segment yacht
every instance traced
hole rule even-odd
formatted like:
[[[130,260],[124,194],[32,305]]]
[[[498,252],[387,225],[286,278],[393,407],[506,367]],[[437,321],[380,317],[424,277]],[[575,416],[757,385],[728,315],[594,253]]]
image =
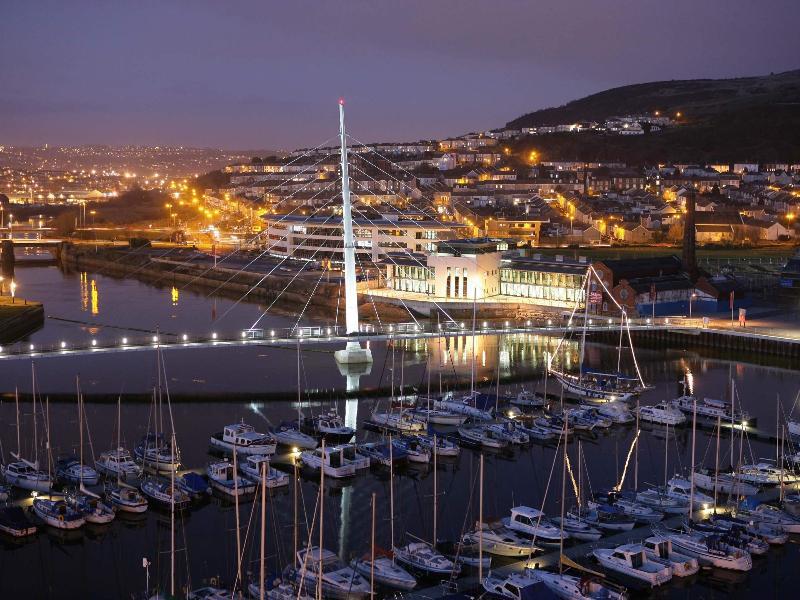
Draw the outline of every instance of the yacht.
[[[211,586],[206,586],[201,588],[197,588],[188,592],[187,596],[187,600],[228,600],[234,597],[233,592],[223,589]]]
[[[717,515],[713,515],[709,518],[709,522],[725,530],[730,530],[736,528],[744,529],[771,545],[784,545],[788,540],[788,534],[780,524],[773,524],[766,521],[759,521],[747,519],[747,515],[739,515],[746,518],[735,517],[728,514],[721,514]]]
[[[551,432],[554,436],[558,436],[564,433],[565,427],[564,419],[560,416],[556,415],[544,415],[534,420],[534,425]],[[571,423],[567,423],[566,428],[567,435],[572,435],[574,431],[574,428]]]
[[[406,436],[391,440],[395,448],[406,454],[408,462],[426,464],[431,461],[431,451],[414,436]]]
[[[426,542],[419,541],[410,543],[405,546],[394,548],[394,553],[395,559],[412,569],[428,575],[442,576],[445,575],[449,576],[451,573],[458,574],[460,570],[459,566],[447,558]]]
[[[149,469],[158,473],[166,472],[177,471],[180,466],[180,454],[178,448],[173,448],[169,440],[162,434],[148,433],[137,445],[134,449],[134,454],[137,460],[141,462],[145,468]]]
[[[726,527],[707,521],[701,522],[688,522],[683,525],[683,529],[688,533],[719,536],[720,541],[748,552],[753,556],[758,556],[765,555],[769,549],[769,544],[756,535],[749,532],[744,528],[740,527]]]
[[[397,564],[389,556],[377,556],[372,561],[370,555],[366,555],[360,559],[354,559],[351,563],[352,568],[368,580],[374,575],[374,581],[378,584],[395,589],[406,590],[413,590],[417,583],[416,578],[407,571]]]
[[[20,458],[16,455],[12,454],[16,461],[5,464],[0,464],[0,473],[8,484],[18,488],[47,494],[52,486],[52,481],[49,475],[45,472],[39,469],[38,462],[31,462],[25,459]]]
[[[661,585],[670,581],[672,577],[672,569],[670,565],[648,560],[645,550],[641,544],[624,544],[616,548],[606,549],[595,549],[592,554],[602,566],[612,571],[643,581],[653,587]]]
[[[667,496],[681,500],[687,503],[691,500],[694,509],[706,509],[711,508],[714,504],[714,499],[698,490],[696,484],[692,497],[691,482],[683,477],[676,475],[668,481],[666,491]]]
[[[47,525],[57,529],[68,530],[73,530],[82,527],[86,521],[85,516],[78,510],[70,506],[63,500],[59,500],[40,498],[34,498],[33,503],[33,510],[37,517],[43,521]]]
[[[348,443],[334,448],[340,448],[343,459],[352,463],[356,471],[369,468],[371,464],[371,460],[369,456],[360,451],[357,444],[353,443]]]
[[[268,576],[265,580],[265,596],[267,600],[315,600],[315,597],[307,594],[302,591],[293,583],[288,581],[284,581],[279,578],[273,578]],[[258,580],[251,582],[248,586],[248,591],[251,597],[255,599],[260,598],[260,586]]]
[[[636,525],[636,520],[624,513],[620,507],[604,504],[600,504],[592,508],[583,516],[567,513],[571,517],[581,518],[591,525],[603,531],[614,532],[631,531]]]
[[[667,564],[672,570],[673,575],[679,577],[684,577],[692,575],[698,572],[699,568],[699,564],[696,558],[687,556],[674,551],[672,547],[672,543],[668,538],[656,535],[647,538],[642,542],[642,546],[648,559],[655,563]]]
[[[369,457],[372,465],[379,465],[387,467],[394,463],[395,465],[408,460],[408,453],[392,441],[391,447],[387,439],[386,441],[369,442],[357,444],[359,453]]]
[[[502,525],[482,523],[477,525],[473,531],[465,533],[462,538],[462,544],[467,546],[481,544],[484,552],[497,556],[510,557],[528,557],[541,549],[536,547],[530,539],[519,535],[512,530]]]
[[[643,389],[639,384],[638,378],[612,373],[603,373],[583,370],[580,376],[556,371],[550,371],[561,384],[565,392],[570,393],[588,401],[600,403],[618,401],[629,401]]]
[[[787,428],[789,433],[792,437],[800,437],[800,421],[795,421],[789,420],[787,424]]]
[[[7,484],[0,484],[0,502],[5,502],[10,498],[11,494],[11,486]]]
[[[273,434],[256,432],[253,426],[240,421],[240,423],[225,426],[222,432],[214,433],[210,439],[211,447],[228,454],[235,451],[239,455],[270,455],[275,453],[277,442]]]
[[[102,474],[111,477],[122,479],[133,478],[138,477],[141,473],[141,469],[136,463],[128,450],[124,448],[120,447],[116,449],[101,453],[99,458],[95,463],[95,469]]]
[[[748,552],[732,546],[721,541],[718,536],[708,535],[697,533],[685,533],[668,530],[659,531],[653,530],[656,535],[670,540],[674,548],[681,553],[696,558],[701,566],[709,566],[738,571],[749,571],[752,567],[752,557]]]
[[[636,501],[657,511],[667,514],[685,514],[689,512],[689,508],[688,495],[686,499],[675,496],[670,496],[665,488],[662,487],[658,488],[652,488],[635,493]]]
[[[143,495],[150,501],[160,506],[169,508],[174,504],[175,510],[182,510],[188,507],[191,500],[188,494],[175,485],[173,494],[173,486],[171,482],[162,478],[156,477],[148,477],[141,482],[140,489]]]
[[[554,593],[557,597],[566,600],[626,600],[628,596],[625,589],[617,586],[600,577],[585,574],[579,577],[564,573],[560,574],[539,569],[532,566],[526,566],[525,570],[528,575],[544,583],[550,591]]]
[[[20,538],[35,534],[38,529],[28,519],[23,508],[19,506],[8,506],[4,507],[0,507],[0,532],[16,538]]]
[[[323,452],[323,448],[318,448],[314,450],[308,450],[301,452],[300,459],[304,465],[317,470],[323,467],[325,476],[336,478],[340,478],[351,477],[355,475],[356,471],[355,465],[351,462],[344,458],[342,447],[326,447]]]
[[[683,413],[666,402],[663,402],[653,406],[640,406],[638,412],[639,420],[660,425],[679,426],[685,423],[687,419]]]
[[[148,507],[148,502],[141,492],[135,488],[121,483],[120,485],[109,488],[106,493],[106,498],[117,511],[132,513],[142,513],[146,511]]]
[[[594,409],[601,415],[609,419],[616,424],[627,424],[635,421],[635,417],[632,413],[627,404],[621,401],[612,401],[593,406]]]
[[[78,458],[74,456],[66,456],[58,459],[56,466],[56,476],[64,483],[76,485],[82,483],[85,485],[92,486],[97,484],[99,479],[98,472],[93,468],[85,464],[81,464]]]
[[[66,502],[73,508],[82,513],[87,523],[98,524],[107,524],[114,520],[115,516],[114,509],[94,494],[83,492],[79,492],[75,494],[67,494],[65,498]]]
[[[483,425],[484,428],[492,430],[499,436],[510,444],[515,445],[524,445],[530,443],[530,437],[522,429],[518,427],[515,421],[504,421]]]
[[[509,403],[512,405],[527,408],[542,408],[547,405],[547,401],[543,394],[523,389],[515,396],[510,399]]]
[[[309,592],[315,590],[320,580],[323,597],[341,600],[356,600],[367,597],[370,592],[370,584],[354,569],[343,564],[334,552],[315,546],[298,550],[296,558],[298,567],[295,576],[298,584],[302,581],[302,587]]]
[[[315,449],[318,445],[318,441],[313,437],[300,431],[296,425],[289,423],[282,423],[271,432],[278,444],[279,444],[294,451],[301,450]]]
[[[378,427],[404,433],[410,433],[421,432],[425,430],[425,423],[415,418],[411,413],[403,411],[397,412],[373,412],[371,415],[371,423]]]
[[[206,472],[212,489],[216,490],[228,496],[243,496],[255,493],[256,489],[256,485],[251,481],[240,476],[234,469],[233,464],[227,461],[211,462],[207,467]]]
[[[435,408],[444,410],[478,420],[490,421],[494,418],[493,409],[489,409],[478,407],[486,405],[486,397],[477,392],[473,392],[462,398],[456,398],[452,392],[448,392],[442,398],[435,400],[434,404]]]
[[[517,429],[527,434],[531,440],[546,441],[555,438],[558,434],[554,433],[551,429],[534,424],[525,425],[517,422]]]
[[[601,504],[606,504],[611,505],[619,509],[625,514],[633,519],[638,523],[645,524],[658,522],[664,519],[664,513],[660,512],[633,499],[630,494],[611,491],[606,493],[601,492],[595,495],[596,502],[589,502],[588,507],[595,508]]]
[[[518,506],[511,509],[511,516],[503,519],[503,524],[513,530],[521,533],[543,544],[560,544],[562,538],[562,533],[559,528],[552,525],[543,512],[535,508],[524,506]],[[569,535],[566,531],[563,534],[564,539],[568,539]]]
[[[758,486],[771,485],[780,485],[782,480],[784,484],[796,482],[799,478],[792,473],[775,465],[774,461],[762,460],[755,464],[744,465],[739,468],[738,479],[744,482]]]
[[[791,533],[795,534],[800,533],[800,518],[791,515],[783,510],[771,505],[765,504],[760,504],[749,514],[754,518],[773,525],[778,525],[787,533]]]
[[[531,600],[541,598],[545,599],[551,597],[552,594],[545,583],[525,573],[514,573],[504,576],[500,576],[489,573],[481,583],[484,589],[488,593],[489,597],[502,597],[511,600]]]
[[[580,422],[590,430],[597,428],[602,429],[609,429],[613,423],[612,419],[601,414],[596,407],[581,406],[581,407],[568,410],[570,421]],[[578,429],[577,424],[574,428]]]
[[[464,423],[468,417],[467,415],[455,413],[447,410],[421,407],[416,407],[412,412],[414,418],[424,423],[451,426],[458,426]]]
[[[459,437],[470,444],[487,448],[502,449],[508,447],[509,443],[505,436],[502,436],[497,432],[489,427],[482,425],[474,425],[470,426],[464,425],[458,428]]]
[[[732,423],[739,425],[747,426],[750,420],[749,414],[742,411],[733,411],[730,403],[723,400],[709,398],[697,399],[693,396],[689,395],[683,395],[672,400],[671,404],[676,408],[687,414],[690,418],[695,412],[695,402],[697,418],[716,423],[718,419],[723,423],[729,424]]]
[[[331,409],[326,413],[311,417],[305,417],[300,420],[299,425],[300,431],[313,435],[324,438],[331,443],[342,443],[349,442],[355,434],[355,429],[349,427],[344,424],[342,419],[335,409]]]
[[[565,516],[564,518],[556,517],[552,519],[553,524],[563,529],[569,538],[582,541],[597,541],[602,537],[603,533],[598,529],[594,527],[583,519],[573,516]]]
[[[716,486],[716,491],[730,495],[752,496],[757,494],[760,489],[756,486],[742,481],[732,473],[722,472],[715,475],[714,470],[710,469],[701,468],[696,470],[694,476],[695,486],[713,492]]]
[[[265,455],[249,455],[246,459],[239,463],[238,467],[240,471],[247,479],[256,483],[259,487],[262,483],[262,470],[266,468],[266,478],[264,482],[267,488],[275,488],[285,486],[289,484],[289,478],[287,474],[270,466],[269,457]]]
[[[428,434],[423,434],[416,436],[416,438],[420,444],[429,449],[432,455],[433,455],[435,445],[437,457],[455,457],[459,455],[460,451],[460,447],[455,443],[451,441],[442,435],[435,436]]]
[[[205,477],[198,473],[190,471],[176,478],[175,485],[187,494],[193,500],[198,500],[203,498],[213,490]]]

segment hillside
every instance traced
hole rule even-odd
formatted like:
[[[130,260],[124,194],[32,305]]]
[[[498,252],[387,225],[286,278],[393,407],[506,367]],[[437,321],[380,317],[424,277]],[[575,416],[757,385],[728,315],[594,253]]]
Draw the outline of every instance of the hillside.
[[[505,127],[516,128],[588,121],[601,121],[613,115],[651,113],[657,110],[672,116],[681,111],[681,126],[643,136],[613,136],[594,133],[545,135],[531,138],[529,145],[535,145],[545,159],[620,159],[628,162],[721,160],[785,161],[800,162],[800,69],[775,75],[732,79],[667,81],[632,85],[612,89],[570,102],[564,106],[545,109],[529,113],[509,122]]]

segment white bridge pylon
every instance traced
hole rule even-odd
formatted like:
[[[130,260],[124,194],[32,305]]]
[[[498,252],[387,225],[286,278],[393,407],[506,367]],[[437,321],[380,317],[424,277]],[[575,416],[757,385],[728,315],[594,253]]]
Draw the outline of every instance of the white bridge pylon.
[[[359,325],[356,276],[355,269],[355,247],[353,229],[346,138],[344,118],[344,100],[339,99],[339,114],[341,153],[341,177],[343,212],[344,269],[345,287],[345,322],[347,335],[359,335]],[[348,341],[345,348],[334,353],[336,361],[341,365],[360,365],[372,363],[371,349],[362,347],[359,341]]]

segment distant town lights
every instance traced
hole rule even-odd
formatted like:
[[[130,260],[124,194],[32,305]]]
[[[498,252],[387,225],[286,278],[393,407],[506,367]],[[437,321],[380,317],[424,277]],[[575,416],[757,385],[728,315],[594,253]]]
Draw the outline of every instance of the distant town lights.
[[[127,345],[128,341],[129,340],[125,337],[123,337],[122,340],[122,345]]]
[[[188,336],[187,334],[183,334],[182,337],[182,339],[184,342],[188,340]]]
[[[92,338],[91,343],[92,346],[96,346],[97,344],[97,340]]]
[[[66,348],[66,344],[67,345],[65,341],[61,341],[60,343],[60,347],[63,349]]]
[[[212,339],[216,340],[217,338],[218,337],[216,332],[213,332],[211,335]]]

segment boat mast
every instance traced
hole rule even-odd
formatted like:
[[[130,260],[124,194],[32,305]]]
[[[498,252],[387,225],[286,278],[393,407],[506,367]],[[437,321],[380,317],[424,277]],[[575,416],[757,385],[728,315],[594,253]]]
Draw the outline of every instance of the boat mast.
[[[233,452],[233,475],[234,491],[235,513],[236,535],[237,559],[237,584],[240,584],[242,580],[242,567],[241,562],[242,558],[241,551],[241,534],[240,525],[239,502],[238,470],[237,457],[237,449],[234,445]],[[234,590],[235,593],[236,585],[235,583],[233,592]]]
[[[376,505],[376,493],[373,491],[371,498],[371,547],[370,570],[370,596],[371,600],[374,599],[374,573],[375,551],[375,527]]]
[[[323,574],[322,555],[322,551],[324,538],[323,535],[324,529],[323,525],[324,509],[324,485],[325,449],[325,439],[323,436],[321,447],[321,454],[320,481],[319,512],[320,516],[319,531],[319,537],[318,556],[316,578],[316,600],[323,600],[322,589],[322,578]]]
[[[267,464],[266,460],[261,462],[261,528],[260,551],[260,567],[259,590],[259,600],[265,600],[265,539],[266,535],[265,531],[266,521],[266,494]]]
[[[433,440],[433,521],[432,544],[435,550],[437,543],[437,529],[438,507],[438,477],[437,468],[438,444],[437,435],[434,433]]]
[[[718,485],[719,469],[719,458],[720,442],[721,420],[721,415],[718,413],[717,424],[716,449],[715,463],[714,486],[714,514],[716,514],[717,504]]]
[[[479,480],[479,524],[478,528],[479,548],[479,582],[484,581],[482,576],[483,570],[482,558],[483,556],[483,485],[484,471],[484,455],[482,452],[480,455]]]
[[[476,350],[475,344],[476,340],[476,289],[473,292],[473,303],[472,326],[472,355],[471,368],[470,391],[470,397],[475,406],[474,390],[475,392],[475,372]]]
[[[175,594],[175,470],[173,467],[175,460],[174,454],[175,450],[175,434],[173,429],[171,438],[170,451],[171,462],[170,469],[170,531],[171,537],[170,560],[170,592],[173,597]],[[156,462],[156,470],[158,470],[158,462]]]
[[[18,388],[15,387],[15,396],[16,418],[17,447],[17,458],[20,459],[21,457],[20,426],[19,407],[19,403]]]
[[[300,430],[301,424],[301,383],[300,344],[300,340],[298,336],[297,343],[297,395],[298,431]]]
[[[689,520],[691,521],[693,517],[694,495],[695,485],[694,481],[695,463],[696,432],[696,397],[693,395],[693,410],[692,433],[691,477],[690,482],[690,497],[689,499],[690,503]]]
[[[117,449],[116,447],[117,455],[117,467],[116,471],[117,477],[117,486],[120,487],[120,473],[119,462],[120,454],[119,450],[121,445],[121,395],[118,395],[117,412]]]
[[[78,403],[79,440],[79,490],[83,491],[83,426],[82,403],[80,389],[79,376],[76,375],[76,391]]]
[[[561,531],[559,543],[560,543],[559,562],[559,574],[563,574],[563,566],[562,562],[564,537],[563,532],[565,513],[566,489],[566,474],[568,431],[568,419],[564,419],[564,444],[563,453],[562,476],[561,516],[560,523]]]
[[[439,392],[440,400],[442,395],[442,379],[441,346],[442,338],[440,320],[440,314],[437,310],[437,321],[438,343],[437,360],[439,364],[438,373]]]
[[[591,279],[591,268],[587,270],[586,281],[586,290],[584,300],[584,304],[585,308],[584,313],[584,318],[582,332],[582,336],[580,348],[579,373],[579,383],[582,382],[583,376],[583,363],[585,355],[586,330],[588,322],[588,310]]]
[[[495,411],[495,415],[497,415],[499,403],[500,377],[500,358],[502,338],[502,334],[499,334],[497,340],[497,358],[496,381],[496,390]]]
[[[634,490],[638,492],[638,470],[639,464],[638,460],[639,452],[639,446],[637,442],[635,449],[634,481]],[[636,414],[636,431],[639,432],[639,418],[640,400],[637,394],[636,401],[637,401]],[[665,477],[666,475],[666,464],[665,466]],[[665,453],[666,455],[666,448]]]
[[[293,564],[297,560],[298,542],[298,471],[297,458],[295,455],[294,465],[293,497],[293,540],[294,550],[292,562]]]
[[[394,548],[395,535],[394,528],[394,495],[393,472],[393,448],[392,435],[390,432],[389,439],[390,485],[390,539],[392,551]]]
[[[664,485],[666,490],[668,479],[668,453],[669,431],[669,423],[665,423],[665,448],[664,471]]]
[[[32,396],[33,418],[34,448],[34,464],[36,469],[39,469],[38,454],[38,434],[37,429],[36,406],[36,395],[35,372],[33,361],[31,362],[32,380]]]

